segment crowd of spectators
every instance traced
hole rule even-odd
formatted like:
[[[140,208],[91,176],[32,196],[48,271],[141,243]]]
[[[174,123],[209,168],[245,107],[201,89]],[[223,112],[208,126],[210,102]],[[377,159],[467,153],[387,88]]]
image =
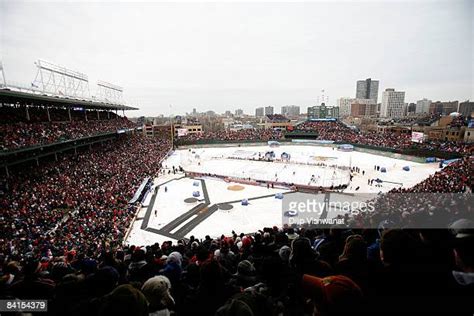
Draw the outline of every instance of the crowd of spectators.
[[[115,132],[120,129],[135,127],[135,124],[130,121],[125,117],[122,117],[110,112],[102,111],[72,111],[71,120],[69,118],[67,110],[63,109],[52,109],[49,111],[51,120],[48,120],[47,114],[45,109],[33,107],[29,109],[29,121],[25,116],[25,108],[0,107],[0,150],[8,150],[15,149],[37,145],[43,145],[68,140],[95,135],[107,132]]]
[[[150,245],[124,246],[123,240],[135,211],[128,202],[144,178],[156,176],[171,145],[167,139],[149,139],[139,135],[121,135],[117,140],[93,147],[76,155],[60,155],[58,160],[13,171],[0,194],[0,298],[48,299],[50,315],[251,315],[433,314],[434,313],[473,315],[472,298],[474,294],[474,233],[468,230],[452,234],[449,230],[355,229],[343,228],[328,230],[286,227],[272,227],[250,234],[228,232],[218,238],[196,238]],[[387,221],[396,227],[412,228],[420,220],[429,220],[434,213],[446,212],[445,221],[472,215],[472,207],[469,203],[473,187],[473,160],[465,156],[409,189],[396,189],[376,199],[376,214],[355,216],[352,220],[353,227],[367,227],[366,222],[377,223]],[[400,149],[413,145],[407,136],[393,134],[359,133],[338,122],[304,122],[299,129],[317,132],[320,139],[358,143]],[[65,123],[23,122],[2,125],[2,145],[6,148],[4,139],[19,147],[33,144],[14,140],[3,126],[48,124],[38,137],[46,142],[58,141],[52,128],[58,124],[72,128],[71,137],[81,137],[81,131],[74,129],[75,124],[98,127],[93,133],[113,122],[131,123],[127,119],[114,116],[111,120],[75,121]],[[188,135],[183,140],[264,141],[283,138],[281,132],[268,129],[225,131]],[[430,144],[434,147],[473,153],[459,144]],[[445,197],[450,193],[462,196],[455,199]]]
[[[254,234],[239,234],[231,232],[218,238],[195,238],[146,246],[106,247],[99,249],[70,250],[53,256],[46,248],[34,250],[27,258],[12,255],[0,263],[0,292],[3,297],[26,299],[45,299],[49,301],[48,310],[51,315],[264,315],[420,315],[444,314],[449,315],[473,315],[472,297],[474,293],[474,259],[473,255],[474,235],[465,231],[429,230],[326,230],[283,228],[263,228]]]
[[[472,193],[474,189],[474,159],[467,157],[454,162],[410,188],[395,188],[377,198],[370,216],[366,213],[354,217],[353,221],[362,227],[376,227],[385,221],[385,225],[390,227],[421,228],[446,228],[450,224],[461,218],[472,218],[474,211]]]
[[[440,119],[442,115],[435,113],[424,113],[422,114],[417,114],[413,116],[409,116],[397,118],[394,118],[390,119],[390,123],[409,125],[421,124],[422,125],[427,123],[428,122],[432,122]]]
[[[346,142],[365,145],[395,149],[404,149],[413,148],[433,150],[438,150],[448,152],[454,152],[467,155],[474,153],[474,144],[469,144],[461,142],[429,140],[420,144],[411,142],[411,134],[407,133],[399,133],[391,131],[379,132],[367,131],[369,132],[360,132],[350,128],[338,121],[333,122],[323,121],[308,121],[296,126],[298,131],[317,132],[317,139],[322,140],[328,140],[340,142]]]
[[[456,116],[452,116],[452,120],[449,124],[450,127],[455,128],[465,126],[469,125],[468,124],[468,118],[467,118],[462,115],[458,115]]]
[[[162,159],[171,147],[169,140],[148,139],[138,135],[125,136],[104,145],[99,145],[77,155],[59,155],[59,161],[52,161],[38,168],[36,165],[13,172],[8,180],[8,185],[1,196],[0,207],[3,211],[0,215],[0,253],[8,255],[25,255],[37,249],[49,249],[53,254],[62,253],[64,249],[97,249],[105,245],[116,245],[121,243],[135,211],[129,209],[128,202],[146,176],[152,177],[158,174]]]
[[[270,129],[243,129],[238,131],[226,130],[221,130],[213,132],[206,132],[191,134],[184,136],[178,138],[177,142],[192,142],[202,140],[229,141],[263,141],[276,140],[280,139],[284,136],[281,131]]]

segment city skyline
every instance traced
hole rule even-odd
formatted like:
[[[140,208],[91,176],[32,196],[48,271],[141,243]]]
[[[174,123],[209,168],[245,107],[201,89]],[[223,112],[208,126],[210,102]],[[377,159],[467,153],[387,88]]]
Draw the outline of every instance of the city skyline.
[[[196,108],[198,112],[213,110],[218,113],[241,108],[245,114],[253,114],[256,107],[298,105],[303,110],[315,104],[322,88],[329,97],[328,105],[336,105],[336,100],[342,97],[354,97],[356,81],[371,77],[380,82],[378,97],[388,88],[406,92],[405,102],[415,102],[424,98],[443,101],[473,99],[472,24],[472,1],[434,2],[429,1],[412,3],[390,1],[357,3],[345,2],[332,3],[318,2],[301,4],[277,3],[188,4],[176,3],[63,3],[2,1],[0,5],[1,55],[7,81],[28,85],[37,73],[33,61],[42,58],[88,74],[92,88],[97,80],[104,80],[124,87],[124,99],[139,107],[139,111],[128,112],[129,116],[183,114]]]

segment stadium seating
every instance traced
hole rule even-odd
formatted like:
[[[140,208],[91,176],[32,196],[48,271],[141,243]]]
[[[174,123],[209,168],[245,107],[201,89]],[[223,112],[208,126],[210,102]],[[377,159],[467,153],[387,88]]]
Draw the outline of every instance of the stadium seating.
[[[53,109],[49,111],[51,120],[49,122],[45,109],[34,107],[28,109],[30,120],[26,120],[26,109],[21,107],[17,108],[6,106],[0,107],[0,150],[8,150],[28,147],[38,145],[44,145],[66,140],[70,140],[99,134],[109,132],[115,132],[120,129],[135,127],[135,124],[124,117],[120,117],[113,113],[105,111],[87,111],[87,122],[85,119],[85,115],[83,111],[71,111],[71,121],[69,121],[68,112],[63,109]]]
[[[243,129],[245,130],[234,131],[226,130],[222,130],[214,132],[205,132],[197,134],[189,134],[185,136],[178,139],[178,142],[193,142],[203,140],[226,141],[266,141],[278,139],[281,139],[283,136],[282,132],[271,129]]]
[[[308,121],[296,126],[295,130],[317,132],[319,140],[327,140],[380,147],[394,149],[401,149],[414,148],[458,153],[463,154],[470,154],[474,153],[474,144],[459,143],[448,141],[437,141],[433,140],[425,142],[421,144],[412,143],[410,134],[401,134],[388,131],[384,132],[358,132],[351,129],[338,121]],[[458,117],[452,122],[452,126],[461,126],[467,123],[462,117]]]
[[[156,176],[160,171],[162,158],[170,151],[171,143],[165,137],[149,139],[139,135],[120,135],[115,141],[73,154],[66,154],[43,165],[18,168],[12,171],[0,200],[0,298],[48,299],[50,315],[169,315],[171,311],[178,315],[312,315],[316,312],[321,315],[395,314],[472,314],[473,282],[474,262],[472,258],[474,235],[472,231],[378,229],[319,229],[283,227],[263,228],[255,233],[223,232],[222,237],[193,236],[186,240],[141,246],[123,245],[125,233],[134,215],[135,206],[127,204],[144,178]],[[452,207],[443,194],[433,194],[423,202],[416,193],[464,193],[473,191],[473,161],[468,155],[472,150],[461,147],[465,156],[409,189],[396,189],[376,199],[376,213],[354,216],[351,220],[360,227],[389,218],[394,226],[407,228],[421,216],[432,216],[433,209],[420,209],[420,203],[431,203],[444,211],[443,217],[459,218],[459,207]],[[45,123],[41,113],[34,114],[34,123],[22,121],[18,112],[3,113],[10,121],[2,126],[2,147],[13,148],[57,141],[64,135],[73,138],[132,125],[126,118],[101,119],[63,123]],[[338,123],[319,122],[300,125],[302,130],[317,130],[321,138],[389,147],[413,145],[406,136],[359,134]],[[264,141],[282,138],[282,133],[269,130],[245,130],[237,132],[224,131],[186,136],[188,142],[203,139]],[[463,145],[431,145],[451,151]],[[64,113],[58,112],[53,116],[64,119]]]

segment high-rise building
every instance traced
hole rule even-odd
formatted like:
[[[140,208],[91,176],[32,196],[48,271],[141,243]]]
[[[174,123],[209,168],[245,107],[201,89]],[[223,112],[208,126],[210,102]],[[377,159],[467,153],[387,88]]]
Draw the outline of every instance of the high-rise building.
[[[235,116],[239,116],[237,117],[243,116],[243,110],[242,109],[239,109],[235,110]]]
[[[430,106],[432,102],[432,101],[425,98],[421,100],[418,100],[416,104],[416,108],[415,113],[418,114],[425,113],[429,113]]]
[[[434,114],[448,115],[454,112],[458,111],[459,102],[457,101],[448,101],[444,102],[436,101],[438,102],[433,102],[430,104],[429,113]]]
[[[355,99],[351,104],[351,111],[350,115],[354,117],[360,117],[375,116],[377,111],[377,104],[372,101],[374,100],[370,99]]]
[[[274,113],[274,107],[272,106],[268,106],[266,107],[265,108],[265,113],[263,114],[268,115],[273,115]]]
[[[258,107],[257,109],[256,107],[255,116],[258,117],[263,117],[265,115],[264,112],[264,108],[262,107]]]
[[[291,105],[287,106],[282,106],[281,109],[281,114],[287,116],[291,117],[295,117],[300,115],[300,107],[295,105]]]
[[[407,107],[407,114],[413,115],[412,114],[416,113],[416,104],[414,103],[409,103]]]
[[[337,100],[337,104],[339,108],[339,113],[341,117],[350,116],[351,114],[351,106],[355,99],[354,98],[342,97]]]
[[[341,98],[337,100],[337,104],[339,108],[339,114],[341,117],[350,116],[370,116],[375,115],[377,110],[377,106],[375,102],[371,99],[366,99],[350,98],[344,97],[346,98]],[[353,110],[354,106],[358,107],[357,109]]]
[[[462,102],[459,104],[459,108],[458,112],[464,116],[467,117],[472,115],[473,112],[474,114],[474,102],[467,100],[469,101]]]
[[[361,80],[357,81],[356,88],[356,98],[361,99],[372,99],[375,104],[377,103],[378,95],[379,81],[377,80],[373,80],[369,78],[365,80]]]
[[[321,103],[321,105],[314,106],[310,107],[307,108],[307,116],[308,120],[315,119],[338,118],[340,113],[339,112],[339,107],[331,106],[326,106],[325,103]]]
[[[396,91],[393,89],[386,89],[383,93],[380,114],[381,117],[389,117],[393,118],[398,117],[403,117],[405,110],[405,104],[404,100],[405,96],[405,92],[401,91]]]

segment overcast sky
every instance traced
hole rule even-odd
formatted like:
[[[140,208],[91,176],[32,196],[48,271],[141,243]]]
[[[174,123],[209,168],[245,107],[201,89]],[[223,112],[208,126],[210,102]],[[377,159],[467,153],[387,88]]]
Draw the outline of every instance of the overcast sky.
[[[125,87],[124,98],[141,108],[128,116],[185,113],[196,107],[198,111],[213,110],[219,113],[240,108],[251,114],[257,106],[274,105],[279,112],[280,106],[293,104],[305,107],[315,104],[323,88],[332,106],[342,96],[355,97],[356,80],[370,77],[380,80],[379,99],[385,87],[406,91],[406,102],[412,102],[425,97],[434,100],[460,100],[473,99],[474,48],[473,1],[431,1],[403,2],[399,1],[280,3],[93,3],[25,2],[0,0],[0,48],[7,81],[18,82],[29,85],[36,75],[34,61],[40,58],[86,73],[89,77],[92,95],[97,80],[104,80]]]

